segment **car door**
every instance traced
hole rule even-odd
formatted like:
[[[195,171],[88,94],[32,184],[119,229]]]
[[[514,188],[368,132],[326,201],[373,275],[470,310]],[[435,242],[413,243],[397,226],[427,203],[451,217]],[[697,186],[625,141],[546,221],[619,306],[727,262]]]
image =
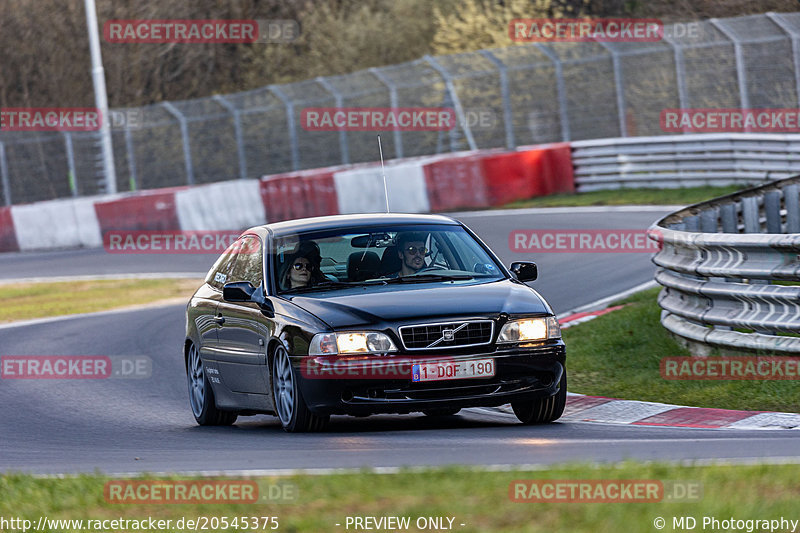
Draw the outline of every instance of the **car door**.
[[[196,294],[192,302],[192,306],[188,313],[188,319],[193,321],[199,337],[199,348],[202,358],[207,361],[216,360],[216,352],[218,348],[218,333],[219,325],[217,317],[218,304],[222,299],[222,288],[226,282],[236,256],[232,245],[217,260],[209,272],[202,287]]]
[[[257,394],[268,394],[266,346],[274,325],[262,311],[258,304],[250,302],[228,302],[221,300],[217,306],[216,320],[219,324],[216,358],[223,383],[231,390],[235,392]],[[227,283],[247,281],[257,287],[262,286],[263,276],[263,249],[261,239],[255,235],[246,235],[237,240],[237,254],[228,278]]]

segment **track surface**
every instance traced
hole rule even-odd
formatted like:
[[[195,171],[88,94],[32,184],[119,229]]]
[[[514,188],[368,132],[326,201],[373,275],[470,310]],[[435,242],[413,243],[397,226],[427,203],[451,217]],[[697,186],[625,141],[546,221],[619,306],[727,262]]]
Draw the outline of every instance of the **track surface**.
[[[139,380],[0,380],[0,471],[24,471],[44,473],[87,471],[123,472],[198,471],[460,464],[544,464],[572,460],[605,462],[633,458],[656,460],[798,457],[800,432],[678,429],[622,426],[574,422],[522,428],[511,416],[484,409],[464,410],[460,415],[436,420],[415,415],[364,418],[334,417],[328,433],[315,435],[287,435],[272,416],[243,418],[233,428],[201,428],[196,426],[189,410],[180,347],[183,337],[183,306],[168,306],[143,310],[65,319],[43,324],[0,329],[0,355],[149,355],[153,361],[153,377]],[[559,313],[651,279],[653,268],[646,254],[553,254],[535,257],[543,273],[535,285]],[[108,256],[100,250],[0,256],[0,271],[5,278],[106,273],[206,270],[212,257],[192,256],[154,256]],[[659,213],[526,214],[459,215],[506,261],[526,258],[508,250],[508,231],[524,228],[645,228]]]

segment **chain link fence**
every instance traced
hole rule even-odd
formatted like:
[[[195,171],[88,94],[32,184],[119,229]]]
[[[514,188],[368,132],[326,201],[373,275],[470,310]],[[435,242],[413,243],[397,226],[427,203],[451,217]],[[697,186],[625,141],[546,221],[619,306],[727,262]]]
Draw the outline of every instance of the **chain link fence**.
[[[665,134],[658,121],[663,108],[800,108],[800,13],[767,14],[666,26],[663,41],[646,43],[531,43],[499,49],[420,59],[402,64],[201,99],[163,103],[145,107],[112,110],[112,135],[119,192],[259,177],[268,174],[333,165],[375,161],[378,155],[375,134],[381,133],[387,159],[482,148],[499,148],[561,141]],[[45,133],[4,132],[0,134],[0,205],[104,193],[99,135],[95,132]],[[303,130],[299,118],[306,107],[447,107],[455,109],[459,124],[450,131],[321,132]]]

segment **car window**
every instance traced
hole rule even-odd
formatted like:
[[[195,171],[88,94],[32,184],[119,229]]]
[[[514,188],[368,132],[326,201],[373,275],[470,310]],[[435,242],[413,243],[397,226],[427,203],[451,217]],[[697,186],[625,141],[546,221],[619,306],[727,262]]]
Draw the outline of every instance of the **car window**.
[[[263,258],[261,240],[256,236],[251,235],[240,238],[237,242],[236,255],[234,265],[229,277],[228,282],[236,282],[245,281],[249,282],[256,287],[260,286],[263,276]]]
[[[229,246],[226,250],[217,260],[209,271],[206,277],[205,282],[218,290],[222,290],[224,284],[228,282],[228,278],[230,271],[232,265],[237,256],[236,252],[239,240],[237,240]]]
[[[317,250],[319,255],[314,261],[318,266],[310,282],[298,283],[295,288],[306,290],[316,285],[332,288],[330,281],[351,284],[374,280],[397,278],[402,265],[398,248],[402,233],[410,233],[425,243],[426,251],[418,273],[442,273],[446,275],[469,276],[473,278],[503,278],[496,260],[460,226],[446,225],[426,225],[421,226],[384,226],[364,228],[346,228],[279,237],[274,258],[274,270],[278,276],[276,280],[280,291],[290,289],[291,263],[296,260],[298,250],[303,248]]]

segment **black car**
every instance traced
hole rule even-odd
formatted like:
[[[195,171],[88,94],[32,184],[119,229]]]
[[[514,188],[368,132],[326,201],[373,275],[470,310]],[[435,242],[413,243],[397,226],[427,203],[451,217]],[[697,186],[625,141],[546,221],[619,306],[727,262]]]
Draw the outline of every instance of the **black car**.
[[[508,271],[484,243],[463,224],[448,217],[436,215],[372,214],[332,216],[275,223],[249,229],[218,259],[188,304],[184,350],[191,408],[199,425],[229,425],[239,417],[264,413],[277,415],[287,432],[322,430],[333,414],[357,415],[421,412],[433,416],[452,415],[464,407],[510,405],[524,424],[546,423],[560,418],[566,403],[565,349],[556,317],[544,299],[525,283],[538,277],[535,263],[514,262]]]

